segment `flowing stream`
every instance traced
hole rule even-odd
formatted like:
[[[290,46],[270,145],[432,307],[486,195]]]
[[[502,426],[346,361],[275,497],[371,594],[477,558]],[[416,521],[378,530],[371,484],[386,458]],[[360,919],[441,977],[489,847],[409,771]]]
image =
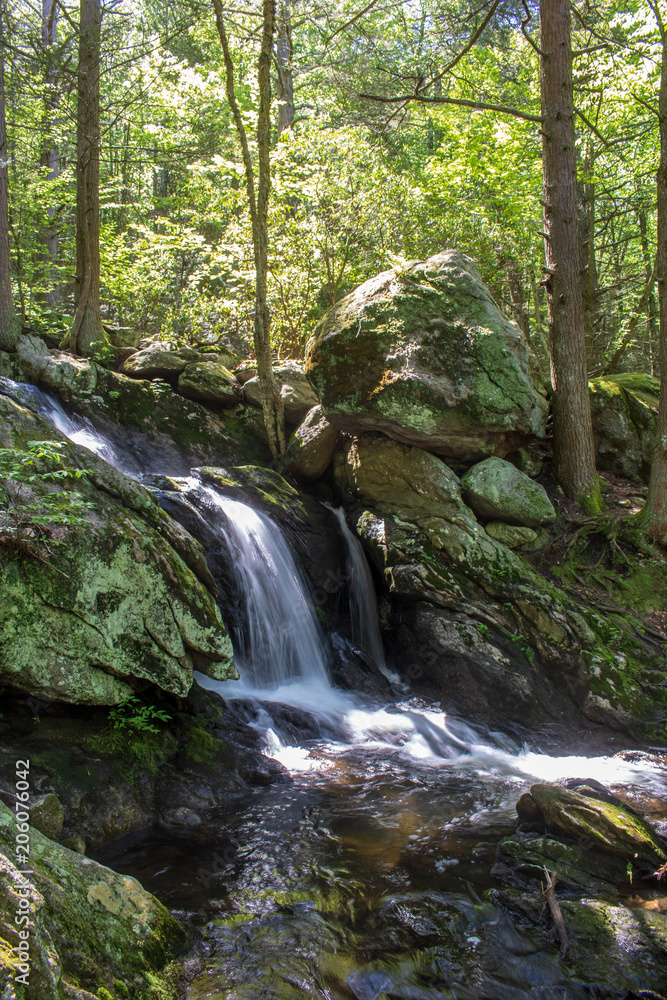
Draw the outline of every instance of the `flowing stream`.
[[[266,754],[278,760],[290,774],[289,782],[256,789],[221,814],[217,836],[207,842],[156,834],[105,859],[114,869],[134,875],[171,908],[203,924],[209,958],[189,988],[188,1000],[213,997],[228,1000],[435,1000],[588,999],[598,995],[566,972],[553,947],[547,950],[494,903],[492,868],[499,836],[512,831],[515,801],[532,782],[591,777],[645,803],[664,796],[664,776],[649,764],[618,756],[585,756],[585,745],[573,756],[557,756],[522,747],[506,734],[483,732],[396,686],[393,701],[335,689],[328,677],[333,652],[319,624],[305,580],[277,524],[266,515],[191,478],[184,499],[208,531],[210,567],[224,563],[232,577],[225,582],[241,681],[223,683],[198,675],[198,681],[236,707],[262,736]],[[351,620],[356,642],[387,674],[372,577],[359,543],[340,512],[335,512],[347,554]],[[18,387],[29,393],[33,405],[66,435],[127,472],[130,461],[92,428],[31,387]]]

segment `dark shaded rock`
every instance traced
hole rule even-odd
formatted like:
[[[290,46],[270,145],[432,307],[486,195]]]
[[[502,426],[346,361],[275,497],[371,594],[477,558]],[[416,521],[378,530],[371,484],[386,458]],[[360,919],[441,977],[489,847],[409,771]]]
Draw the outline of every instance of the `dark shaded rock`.
[[[288,444],[286,455],[286,467],[289,473],[299,480],[310,482],[323,475],[331,461],[339,439],[339,433],[325,418],[319,405],[310,410],[303,421],[291,437]]]
[[[637,481],[648,482],[651,462],[656,440],[659,397],[659,380],[648,375],[636,373],[606,376],[591,380],[589,384],[596,451],[596,460],[598,467]]]

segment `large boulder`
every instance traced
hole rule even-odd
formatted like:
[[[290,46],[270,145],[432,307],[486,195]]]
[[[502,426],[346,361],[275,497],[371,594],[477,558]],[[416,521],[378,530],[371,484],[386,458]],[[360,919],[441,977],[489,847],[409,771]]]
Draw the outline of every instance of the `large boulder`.
[[[3,527],[0,549],[0,685],[44,698],[87,704],[116,704],[128,697],[136,686],[150,683],[181,697],[189,692],[195,667],[221,680],[234,675],[231,644],[214,598],[214,588],[200,545],[161,511],[151,493],[86,450],[63,441],[61,465],[67,471],[89,470],[88,474],[70,480],[67,485],[84,506],[76,512],[77,521],[59,518],[38,532],[30,528],[32,514],[55,485],[39,477],[17,495],[17,481],[6,475],[0,482],[4,488],[0,511]],[[5,396],[0,396],[0,445],[21,454],[31,442],[59,437],[52,427]],[[20,539],[8,515],[9,504],[17,502],[24,521],[24,531]]]
[[[324,416],[320,405],[312,408],[289,440],[286,455],[286,468],[296,479],[307,482],[318,479],[324,473],[331,461],[338,442],[339,431],[331,425]]]
[[[554,520],[556,513],[543,487],[506,460],[495,458],[489,458],[471,468],[461,482],[461,488],[468,504],[481,517],[533,528]]]
[[[304,365],[295,361],[287,361],[274,366],[273,371],[275,380],[280,388],[280,394],[283,401],[286,422],[297,424],[301,422],[312,408],[318,404],[318,399],[304,372]],[[244,382],[244,390],[247,401],[256,407],[261,407],[261,392],[260,390],[259,377],[255,376]]]
[[[532,383],[529,348],[520,330],[500,313],[472,260],[457,251],[446,251],[427,260],[382,273],[345,297],[323,317],[306,349],[306,373],[315,388],[327,419],[340,429],[353,433],[379,429],[397,440],[444,455],[471,460],[494,455],[503,456],[545,430],[548,402]]]
[[[592,415],[596,448],[597,467],[628,478],[648,482],[651,462],[656,440],[660,384],[658,379],[644,374],[620,374],[593,379],[589,382]]]
[[[48,839],[31,826],[29,833],[29,859],[17,854],[18,823],[11,811],[0,801],[0,987],[3,997],[23,996],[27,1000],[63,1000],[69,998],[96,1000],[101,985],[116,990],[120,981],[126,991],[122,995],[139,995],[150,984],[159,985],[155,974],[185,950],[186,934],[163,905],[134,879],[119,874]],[[17,949],[22,942],[16,916],[28,912],[32,926],[29,943],[28,975],[20,983],[17,977],[25,973]],[[20,991],[10,992],[12,980]]]

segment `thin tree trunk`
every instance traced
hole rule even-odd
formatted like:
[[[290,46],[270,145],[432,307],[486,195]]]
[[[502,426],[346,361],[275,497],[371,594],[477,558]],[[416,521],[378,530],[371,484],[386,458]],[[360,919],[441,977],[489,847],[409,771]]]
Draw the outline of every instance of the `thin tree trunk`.
[[[292,126],[295,114],[293,70],[293,51],[289,0],[279,0],[280,5],[279,9],[275,49],[275,55],[277,71],[276,91],[277,111],[277,137]]]
[[[552,370],[554,422],[554,474],[566,494],[590,513],[597,513],[603,507],[595,465],[595,454],[586,366],[584,330],[577,231],[577,205],[570,13],[568,0],[541,0],[541,84],[543,144],[543,172],[548,313]]]
[[[657,178],[657,256],[656,261],[660,324],[660,369],[661,381],[657,438],[652,460],[647,501],[638,519],[645,533],[667,546],[667,33],[659,19],[659,26],[662,39],[662,56],[659,107],[660,140],[661,152]]]
[[[264,420],[272,456],[277,458],[285,453],[284,406],[273,375],[270,339],[271,320],[267,297],[268,257],[268,215],[270,188],[270,120],[271,86],[270,74],[275,28],[275,0],[264,0],[262,39],[258,65],[259,103],[257,134],[258,156],[258,182],[256,191],[255,176],[246,131],[236,98],[234,84],[234,68],[220,0],[213,0],[217,28],[224,57],[226,80],[226,92],[241,144],[252,227],[256,277],[256,295],[254,333],[254,341]]]
[[[77,269],[75,280],[75,296],[76,310],[69,338],[70,349],[85,356],[95,355],[108,341],[102,326],[100,309],[99,194],[99,87],[101,16],[100,0],[81,0],[80,18],[77,121],[77,194],[76,227]]]
[[[585,350],[588,370],[592,367],[594,360],[593,332],[597,307],[597,267],[595,251],[595,185],[591,178],[594,161],[593,149],[590,141],[582,170],[583,176],[578,185],[580,209],[578,220],[578,230],[580,245],[580,262],[584,325]]]
[[[658,310],[653,288],[652,286],[646,304],[649,345],[649,352],[651,363],[651,373],[655,374],[656,367],[654,353],[655,349],[658,345],[659,333],[657,326]],[[648,226],[645,206],[641,205],[637,213],[641,239],[642,253],[644,261],[645,276],[648,283],[653,268],[653,262],[648,240]]]
[[[0,349],[7,351],[14,350],[20,330],[20,323],[16,315],[13,298],[10,263],[8,204],[8,164],[5,111],[4,67],[4,28],[2,7],[0,5]]]

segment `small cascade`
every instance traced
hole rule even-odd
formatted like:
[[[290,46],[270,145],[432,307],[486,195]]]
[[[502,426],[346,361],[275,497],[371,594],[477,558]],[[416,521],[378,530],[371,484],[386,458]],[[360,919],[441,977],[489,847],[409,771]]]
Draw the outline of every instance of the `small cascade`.
[[[90,421],[79,415],[68,415],[61,405],[54,397],[35,386],[16,382],[5,378],[0,378],[0,392],[8,396],[26,408],[43,417],[72,442],[89,450],[117,468],[124,468],[115,450],[109,441],[94,428]]]
[[[379,624],[378,608],[373,579],[360,541],[348,526],[343,509],[327,505],[337,519],[346,546],[347,556],[347,570],[350,613],[353,640],[359,647],[388,679],[395,683],[399,680],[398,676],[387,667]]]
[[[327,645],[313,608],[307,596],[307,585],[280,530],[269,517],[242,502],[221,496],[216,491],[193,480],[187,497],[202,515],[204,506],[207,518],[219,521],[220,534],[225,540],[243,622],[235,644],[235,654],[243,679],[259,689],[272,689],[288,683],[303,682],[329,688]]]

